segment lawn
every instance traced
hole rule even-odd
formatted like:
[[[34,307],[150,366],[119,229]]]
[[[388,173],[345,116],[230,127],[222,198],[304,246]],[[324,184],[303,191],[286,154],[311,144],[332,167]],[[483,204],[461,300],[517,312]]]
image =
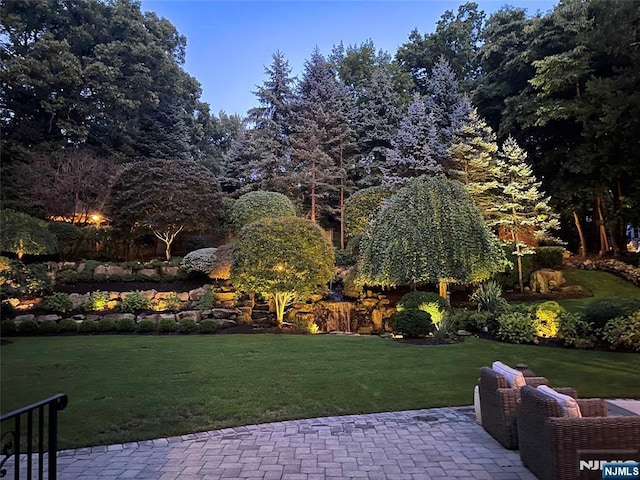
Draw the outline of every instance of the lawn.
[[[582,311],[586,305],[599,298],[608,297],[636,297],[640,298],[640,288],[635,286],[630,282],[614,275],[606,272],[588,270],[568,269],[564,269],[563,272],[568,284],[579,284],[585,287],[594,294],[592,297],[574,299],[560,300],[559,303],[569,311],[576,312]]]
[[[399,344],[375,337],[358,337],[269,335],[160,336],[113,336],[18,338],[1,347],[1,401],[3,413],[59,392],[69,395],[69,406],[60,415],[60,445],[66,448],[134,441],[238,425],[297,418],[471,404],[473,387],[480,367],[498,359],[511,364],[525,361],[537,374],[547,376],[554,385],[576,387],[581,396],[640,397],[640,355],[505,344],[472,338],[461,344],[446,346],[419,346]]]

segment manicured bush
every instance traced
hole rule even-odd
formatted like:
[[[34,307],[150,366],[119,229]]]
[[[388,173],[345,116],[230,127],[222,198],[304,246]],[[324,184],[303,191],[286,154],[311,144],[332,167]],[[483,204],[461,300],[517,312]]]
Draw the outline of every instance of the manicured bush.
[[[356,259],[354,255],[350,251],[346,250],[341,250],[335,247],[334,251],[335,259],[335,264],[339,266],[346,266],[355,265]]]
[[[0,323],[0,336],[5,337],[9,336],[13,336],[17,334],[17,328],[14,320],[2,320]]]
[[[88,298],[82,305],[84,310],[91,311],[100,311],[106,309],[109,299],[109,295],[107,292],[99,291],[95,291],[90,293]]]
[[[128,318],[122,318],[116,321],[115,328],[116,332],[131,332],[135,331],[136,327],[135,320]]]
[[[200,323],[200,333],[205,334],[210,334],[215,332],[218,328],[218,324],[212,319],[203,319]]]
[[[536,330],[536,335],[540,337],[549,338],[553,338],[557,337],[559,326],[559,316],[567,311],[555,301],[548,301],[541,304],[536,308],[534,325]]]
[[[35,335],[38,331],[38,325],[35,321],[31,320],[25,320],[20,322],[17,326],[17,333],[20,335],[26,335],[24,336]]]
[[[445,299],[438,295],[432,292],[414,291],[404,295],[396,306],[398,312],[409,310],[418,310],[429,313],[431,321],[437,330],[440,324],[450,307]]]
[[[76,283],[79,281],[79,277],[78,273],[74,270],[70,269],[65,269],[58,273],[57,277],[65,283]]]
[[[139,334],[140,333],[150,333],[155,332],[157,327],[155,322],[153,320],[147,319],[142,319],[137,325]]]
[[[488,312],[481,312],[463,309],[452,309],[448,316],[452,331],[463,330],[471,332],[479,332],[483,331],[483,327],[487,327],[487,331],[495,334],[497,330],[496,316]]]
[[[290,199],[281,193],[266,191],[253,191],[240,196],[234,203],[231,209],[231,222],[239,229],[256,221],[268,218],[285,217],[294,217],[296,214],[295,209]]]
[[[508,307],[508,303],[502,296],[502,287],[497,281],[491,280],[479,285],[470,298],[471,301],[477,303],[478,311],[484,311],[494,313],[502,312]]]
[[[161,319],[158,325],[158,329],[160,333],[172,333],[176,331],[178,325],[175,320],[167,318],[163,318],[165,319]]]
[[[68,294],[61,292],[56,292],[49,296],[45,297],[45,301],[48,308],[54,312],[65,313],[73,309],[73,304],[70,299]]]
[[[640,309],[630,315],[622,317],[617,317],[609,320],[606,324],[603,330],[603,339],[609,343],[613,349],[623,347],[635,350],[640,352]]]
[[[566,312],[559,315],[558,319],[559,323],[558,334],[558,338],[562,339],[566,345],[578,348],[591,348],[595,345],[596,339],[593,329],[592,324],[586,320],[583,314]]]
[[[183,334],[187,334],[192,333],[196,330],[196,323],[194,318],[188,317],[184,317],[186,318],[181,319],[179,323],[178,328],[179,333]]]
[[[304,334],[318,334],[319,328],[312,318],[309,318],[306,316],[302,317],[296,317],[292,322],[297,331]]]
[[[563,265],[563,256],[566,248],[558,246],[540,246],[535,249],[535,254],[533,257],[533,262],[536,269],[545,268],[557,268]]]
[[[58,323],[54,320],[45,320],[38,325],[38,334],[45,335],[54,334],[59,332]]]
[[[111,332],[115,331],[116,327],[116,325],[114,321],[110,319],[107,318],[103,318],[98,321],[97,326],[97,331],[103,333]]]
[[[425,336],[433,331],[433,327],[430,314],[424,311],[415,309],[409,310],[402,310],[395,313],[393,317],[394,331],[401,334],[405,337],[410,338],[416,338]]]
[[[498,326],[497,337],[504,341],[512,343],[525,343],[532,342],[535,337],[535,330],[533,313],[530,309],[524,308],[512,308],[512,309],[500,315],[497,320]]]
[[[98,331],[98,325],[96,321],[88,319],[85,319],[80,323],[79,328],[79,332],[82,333],[93,333]]]
[[[78,326],[74,319],[70,318],[65,318],[60,321],[58,325],[60,333],[77,333],[78,331]]]
[[[123,298],[121,302],[119,307],[121,311],[133,313],[133,312],[144,309],[148,309],[150,306],[150,302],[148,298],[143,295],[138,291],[136,291],[128,294]]]
[[[217,258],[217,248],[204,248],[202,249],[196,250],[189,253],[183,258],[180,268],[187,273],[201,273],[207,275],[214,269]]]
[[[637,310],[640,310],[640,298],[620,297],[610,297],[599,299],[587,305],[585,309],[585,317],[587,321],[591,323],[596,334],[602,331],[608,321],[616,317],[621,317],[628,316]]]

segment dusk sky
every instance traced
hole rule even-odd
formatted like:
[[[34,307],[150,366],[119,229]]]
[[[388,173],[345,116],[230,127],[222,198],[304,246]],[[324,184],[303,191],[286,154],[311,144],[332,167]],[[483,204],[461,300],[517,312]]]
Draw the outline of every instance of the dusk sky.
[[[171,21],[182,35],[187,36],[187,52],[185,69],[201,83],[203,91],[202,99],[210,104],[213,114],[222,111],[243,115],[257,103],[252,91],[265,80],[264,68],[271,63],[271,55],[279,49],[288,60],[294,76],[300,76],[305,61],[316,46],[326,55],[341,41],[346,45],[359,44],[371,38],[377,48],[394,55],[398,47],[407,41],[410,31],[416,27],[421,34],[432,32],[440,16],[448,9],[456,11],[462,1],[439,0],[409,1],[186,1],[175,0],[142,0],[142,10],[155,12]],[[478,4],[488,15],[506,4],[526,8],[529,14],[551,10],[558,0],[479,0]]]

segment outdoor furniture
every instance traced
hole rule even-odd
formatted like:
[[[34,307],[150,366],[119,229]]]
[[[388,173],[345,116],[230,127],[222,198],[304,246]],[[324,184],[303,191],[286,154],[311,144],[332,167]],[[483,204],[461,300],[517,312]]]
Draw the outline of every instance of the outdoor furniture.
[[[505,376],[488,367],[481,367],[479,382],[480,409],[482,418],[482,425],[486,431],[502,445],[509,449],[518,449],[518,438],[516,420],[516,405],[520,395],[520,387],[510,387]],[[533,387],[549,384],[545,377],[528,377],[524,376],[524,383]],[[557,389],[575,397],[575,389]]]
[[[517,414],[520,455],[523,464],[541,480],[602,479],[599,461],[616,460],[623,461],[633,460],[640,461],[640,416],[607,417],[606,401],[599,399],[575,399],[580,409],[581,418],[569,418],[556,399],[535,388],[527,386],[521,388],[521,398]]]

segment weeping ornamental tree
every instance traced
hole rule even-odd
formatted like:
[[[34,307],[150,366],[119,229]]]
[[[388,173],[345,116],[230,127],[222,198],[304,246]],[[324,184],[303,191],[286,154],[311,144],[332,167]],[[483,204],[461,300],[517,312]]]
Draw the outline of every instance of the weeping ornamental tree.
[[[394,195],[389,202],[370,223],[363,237],[358,267],[359,282],[366,285],[396,286],[423,283],[438,283],[441,296],[446,298],[448,284],[479,282],[506,268],[507,262],[496,236],[490,232],[477,208],[463,185],[442,176],[425,176],[413,180]]]
[[[56,238],[47,228],[47,222],[24,213],[11,210],[0,210],[0,250],[15,253],[20,261],[25,254],[34,255],[42,255],[56,252]]]
[[[278,325],[282,324],[285,308],[292,301],[306,296],[312,293],[326,290],[327,284],[334,274],[334,255],[332,246],[321,229],[309,220],[295,217],[268,218],[251,223],[242,229],[239,240],[235,247],[231,272],[231,282],[241,291],[261,294],[264,298],[273,298],[276,309],[276,317]]]

